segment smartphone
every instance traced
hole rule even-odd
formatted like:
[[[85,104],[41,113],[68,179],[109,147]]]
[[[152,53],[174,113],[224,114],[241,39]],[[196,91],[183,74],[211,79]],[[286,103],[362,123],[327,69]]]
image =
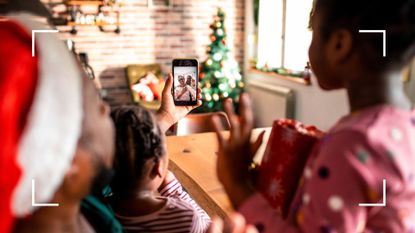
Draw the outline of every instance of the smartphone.
[[[174,102],[176,106],[192,106],[197,105],[198,87],[199,78],[198,75],[198,61],[195,59],[174,59],[172,63],[173,83],[173,96]]]

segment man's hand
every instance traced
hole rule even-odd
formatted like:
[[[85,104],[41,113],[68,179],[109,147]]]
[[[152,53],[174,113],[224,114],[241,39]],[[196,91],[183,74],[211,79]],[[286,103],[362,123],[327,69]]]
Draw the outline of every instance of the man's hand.
[[[255,227],[246,224],[245,219],[240,214],[234,213],[229,218],[225,223],[219,218],[214,218],[208,230],[207,229],[207,233],[258,233],[258,232]]]
[[[202,88],[198,87],[197,106],[175,106],[172,93],[173,83],[173,78],[170,73],[166,81],[165,86],[162,93],[161,105],[159,109],[156,114],[156,118],[162,131],[165,132],[174,124],[179,120],[186,116],[190,111],[202,105],[201,96],[201,89]]]
[[[251,101],[248,95],[244,93],[240,98],[240,117],[235,114],[233,110],[232,101],[229,99],[225,100],[224,104],[224,109],[229,119],[231,125],[229,138],[225,139],[221,134],[220,121],[216,116],[213,120],[213,124],[214,124],[219,146],[217,162],[217,172],[218,178],[223,185],[234,207],[237,208],[248,198],[255,192],[253,185],[250,178],[249,167],[251,165],[253,157],[261,144],[264,136],[264,131],[260,134],[256,142],[251,143],[251,133],[253,125],[253,114],[251,108]]]

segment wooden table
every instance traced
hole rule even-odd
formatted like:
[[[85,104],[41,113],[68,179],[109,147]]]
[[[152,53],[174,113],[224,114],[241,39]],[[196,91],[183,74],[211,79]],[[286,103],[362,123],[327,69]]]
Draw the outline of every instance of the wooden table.
[[[223,218],[233,211],[231,204],[221,184],[218,180],[216,174],[216,165],[217,139],[215,133],[203,133],[199,134],[194,134],[186,136],[171,136],[167,137],[167,146],[170,159],[170,169],[182,184],[183,186],[199,205],[211,216],[219,216]],[[264,152],[271,128],[254,129],[251,139],[255,140],[261,131],[266,130],[264,140],[256,156],[255,160],[260,160]],[[223,133],[228,135],[228,132]]]

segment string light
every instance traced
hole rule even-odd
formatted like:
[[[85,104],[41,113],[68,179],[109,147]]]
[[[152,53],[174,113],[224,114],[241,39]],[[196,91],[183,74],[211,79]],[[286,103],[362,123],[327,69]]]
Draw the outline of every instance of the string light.
[[[209,58],[206,62],[206,63],[208,66],[212,65],[213,61],[210,59]]]
[[[211,101],[212,99],[211,95],[208,93],[206,93],[205,96],[205,100],[207,101]]]
[[[215,93],[215,94],[212,95],[214,101],[218,101],[219,99],[219,95]]]
[[[213,59],[216,61],[220,61],[222,59],[222,55],[221,54],[217,52],[217,54],[216,52],[213,56]]]
[[[220,71],[216,71],[215,70],[214,75],[216,78],[221,77],[221,75],[222,75]]]

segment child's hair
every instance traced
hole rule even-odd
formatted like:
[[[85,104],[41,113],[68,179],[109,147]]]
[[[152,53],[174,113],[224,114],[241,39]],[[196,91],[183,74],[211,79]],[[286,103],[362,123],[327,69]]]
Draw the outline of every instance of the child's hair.
[[[145,161],[152,159],[156,161],[165,153],[162,142],[162,133],[156,122],[151,112],[141,107],[133,105],[128,105],[115,108],[111,111],[111,116],[114,122],[116,131],[116,145],[114,163],[115,176],[111,184],[111,187],[115,195],[126,195],[133,188],[137,181],[142,175]]]
[[[410,62],[415,54],[415,0],[315,0],[315,9],[321,16],[320,24],[321,26],[320,31],[322,34],[323,39],[327,39],[332,32],[336,29],[342,28],[350,30],[353,36],[355,46],[359,49],[367,62],[367,66],[372,69],[383,70],[393,68],[400,68]],[[382,34],[376,33],[359,33],[359,30],[386,30],[386,58],[383,57],[383,41]]]

